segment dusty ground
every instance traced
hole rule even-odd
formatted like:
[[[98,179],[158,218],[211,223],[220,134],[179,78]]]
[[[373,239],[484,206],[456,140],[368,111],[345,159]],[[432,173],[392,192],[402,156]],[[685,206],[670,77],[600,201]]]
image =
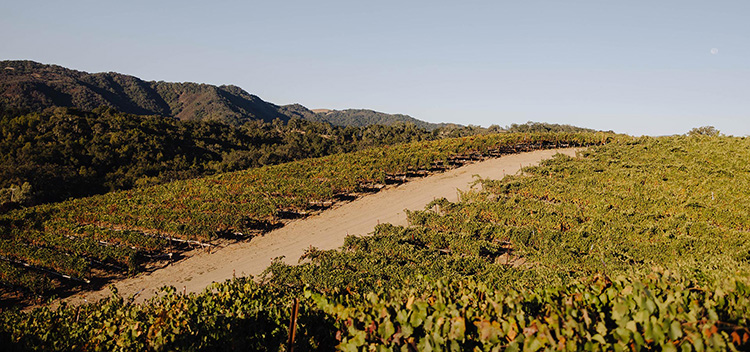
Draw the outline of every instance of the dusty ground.
[[[153,296],[157,289],[163,286],[175,286],[179,291],[198,292],[213,282],[221,282],[234,276],[258,275],[264,271],[274,258],[284,256],[284,261],[295,265],[300,257],[311,245],[320,249],[335,249],[342,245],[346,235],[368,235],[379,222],[399,225],[407,225],[405,209],[419,210],[436,198],[444,197],[451,201],[457,201],[458,189],[467,190],[476,175],[486,178],[501,178],[507,174],[516,174],[522,166],[529,166],[560,152],[574,157],[577,149],[553,149],[510,155],[471,164],[442,173],[411,181],[396,187],[389,187],[377,193],[365,196],[310,217],[293,221],[281,228],[246,242],[239,242],[208,252],[198,251],[164,268],[123,280],[115,284],[120,294],[126,297],[136,294],[136,302]],[[84,292],[65,299],[72,303],[87,301],[92,302],[109,295],[111,291],[106,288],[100,291]]]

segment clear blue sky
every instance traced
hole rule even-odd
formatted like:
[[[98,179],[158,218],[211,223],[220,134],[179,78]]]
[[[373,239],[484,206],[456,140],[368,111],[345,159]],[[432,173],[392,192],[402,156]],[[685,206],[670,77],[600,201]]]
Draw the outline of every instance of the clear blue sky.
[[[750,135],[750,1],[561,1],[412,2],[398,1],[5,1],[0,10],[0,59],[29,59],[90,72],[112,71],[134,75],[146,80],[181,81],[235,85],[276,104],[300,103],[310,108],[366,108],[393,113],[404,113],[428,121],[482,125],[520,123],[530,120],[572,124],[639,135],[683,134],[693,127],[712,124],[726,134]]]

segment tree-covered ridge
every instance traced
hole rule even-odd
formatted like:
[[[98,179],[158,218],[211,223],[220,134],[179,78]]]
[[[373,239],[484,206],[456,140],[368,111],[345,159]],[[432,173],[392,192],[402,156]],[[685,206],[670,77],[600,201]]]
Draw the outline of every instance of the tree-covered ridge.
[[[253,119],[238,127],[211,120],[182,121],[167,117],[132,115],[118,112],[110,108],[102,107],[89,112],[66,108],[47,109],[41,112],[20,115],[7,113],[0,117],[0,204],[11,202],[26,205],[48,202],[182,179],[279,163],[306,158],[365,149],[370,147],[480,133],[484,131],[465,128],[442,129],[431,131],[404,124],[385,126],[351,127],[338,127],[293,118],[284,123],[279,120],[268,123]]]
[[[88,112],[102,106],[107,106],[126,113],[141,115],[156,115],[176,117],[181,120],[209,120],[220,121],[234,125],[241,125],[251,120],[271,122],[275,119],[286,121],[293,118],[329,123],[336,126],[349,126],[362,127],[374,125],[412,124],[431,131],[441,127],[456,128],[461,126],[448,123],[430,123],[402,114],[391,114],[363,109],[329,110],[325,109],[312,111],[299,104],[275,105],[232,85],[215,86],[206,84],[145,81],[133,76],[111,72],[91,74],[54,65],[47,65],[29,61],[1,61],[0,66],[0,111],[37,112],[50,107],[74,107]],[[580,132],[588,130],[571,126],[529,122],[522,125],[514,124],[504,129],[511,132]],[[503,129],[495,126],[494,130]]]
[[[0,338],[21,349],[112,349],[122,345],[138,349],[227,349],[288,350],[289,323],[295,297],[300,303],[294,349],[387,350],[629,350],[696,351],[747,350],[750,346],[750,262],[749,177],[750,138],[680,136],[657,138],[621,138],[603,146],[591,147],[577,158],[559,157],[502,180],[478,180],[482,187],[463,195],[458,203],[436,200],[423,211],[410,213],[410,227],[382,224],[371,237],[350,237],[339,251],[308,251],[303,265],[291,266],[276,262],[259,284],[242,278],[215,285],[200,294],[181,295],[171,287],[163,296],[141,306],[118,297],[96,304],[27,313],[6,312],[0,320]]]
[[[534,133],[557,132],[595,132],[597,130],[565,124],[556,124],[530,121],[523,124],[518,124],[514,123],[509,126],[506,126],[503,130],[508,132],[523,133]]]
[[[0,110],[12,110],[24,112],[37,112],[50,107],[72,107],[89,111],[104,105],[126,113],[141,115],[156,115],[176,117],[181,120],[211,120],[240,125],[252,120],[271,122],[275,119],[287,120],[297,118],[343,126],[363,127],[375,124],[413,123],[419,127],[432,130],[440,126],[422,121],[403,115],[392,115],[366,110],[348,110],[327,114],[317,114],[298,104],[281,106],[270,103],[235,86],[229,85],[214,86],[209,84],[144,81],[136,77],[112,72],[90,74],[54,65],[47,65],[29,61],[1,61],[0,66]]]
[[[205,84],[190,83],[148,82],[133,76],[111,72],[91,74],[54,65],[46,65],[30,61],[2,61],[0,65],[0,108],[7,110],[18,110],[28,112],[37,112],[50,107],[73,107],[83,110],[90,111],[101,106],[108,106],[129,114],[170,116],[185,120],[215,120],[237,125],[252,120],[259,120],[270,122],[276,119],[288,120],[290,116],[284,114],[279,106],[265,101],[235,86],[216,86]]]
[[[306,119],[314,121],[326,122],[338,126],[365,126],[377,124],[382,125],[390,125],[398,123],[410,123],[422,128],[433,130],[438,128],[447,126],[449,124],[435,124],[422,121],[407,115],[399,114],[391,114],[379,112],[371,110],[361,109],[329,110],[322,109]]]

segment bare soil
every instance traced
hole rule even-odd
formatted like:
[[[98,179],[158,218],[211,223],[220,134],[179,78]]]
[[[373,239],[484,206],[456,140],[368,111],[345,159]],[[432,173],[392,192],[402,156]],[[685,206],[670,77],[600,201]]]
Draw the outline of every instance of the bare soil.
[[[390,223],[396,225],[408,225],[404,209],[421,210],[434,199],[444,197],[451,201],[458,200],[458,190],[468,190],[476,175],[485,178],[499,179],[509,174],[517,174],[522,167],[533,165],[558,153],[575,156],[578,148],[543,150],[510,155],[469,164],[446,172],[412,180],[402,184],[387,187],[379,192],[336,206],[312,216],[291,221],[283,227],[248,241],[227,244],[219,248],[214,248],[209,252],[203,249],[185,253],[181,259],[160,268],[118,281],[114,285],[123,297],[136,296],[136,302],[141,302],[148,298],[153,297],[159,288],[165,286],[175,286],[179,291],[194,292],[202,291],[213,282],[221,282],[236,277],[252,275],[257,276],[267,268],[274,258],[283,257],[283,261],[290,264],[296,264],[305,251],[312,246],[322,250],[339,248],[347,235],[369,235],[378,223]],[[101,290],[82,292],[64,299],[71,304],[96,301],[111,294],[111,289],[105,288]]]

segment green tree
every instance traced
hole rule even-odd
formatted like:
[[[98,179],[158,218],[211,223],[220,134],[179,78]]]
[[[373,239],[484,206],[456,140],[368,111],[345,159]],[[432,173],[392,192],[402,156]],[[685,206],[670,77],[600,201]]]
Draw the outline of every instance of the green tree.
[[[690,136],[718,136],[720,133],[719,129],[718,131],[714,126],[704,126],[700,127],[697,127],[690,130],[687,134]]]

